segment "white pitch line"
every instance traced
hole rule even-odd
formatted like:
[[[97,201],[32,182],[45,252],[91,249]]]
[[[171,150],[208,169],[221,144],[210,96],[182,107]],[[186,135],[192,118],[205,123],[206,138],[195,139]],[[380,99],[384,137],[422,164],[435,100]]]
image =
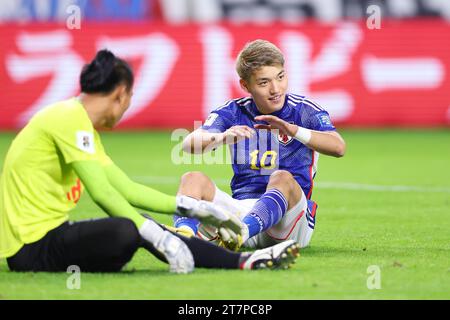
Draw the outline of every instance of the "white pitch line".
[[[314,188],[323,189],[340,189],[360,191],[387,192],[414,192],[437,193],[450,193],[450,187],[422,187],[416,186],[394,185],[380,185],[364,184],[349,182],[314,182]],[[167,176],[133,176],[132,178],[144,183],[170,185],[178,185],[181,177]],[[218,186],[228,186],[230,181],[227,179],[212,179]]]
[[[343,189],[352,190],[373,191],[386,192],[384,191],[401,192],[420,192],[443,193],[450,193],[450,187],[422,187],[416,186],[394,185],[379,185],[363,184],[347,182],[322,182],[315,184],[315,187],[327,189]]]

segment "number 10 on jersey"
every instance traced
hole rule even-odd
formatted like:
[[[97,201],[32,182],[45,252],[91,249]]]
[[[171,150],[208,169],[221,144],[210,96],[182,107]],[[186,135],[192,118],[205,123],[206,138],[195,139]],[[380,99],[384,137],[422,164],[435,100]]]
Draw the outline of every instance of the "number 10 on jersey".
[[[277,152],[270,150],[264,152],[259,160],[259,164],[258,161],[259,150],[255,150],[250,153],[250,161],[251,169],[255,170],[266,169],[273,169],[277,166],[276,165]],[[268,157],[270,160],[269,164],[265,163],[268,162]]]

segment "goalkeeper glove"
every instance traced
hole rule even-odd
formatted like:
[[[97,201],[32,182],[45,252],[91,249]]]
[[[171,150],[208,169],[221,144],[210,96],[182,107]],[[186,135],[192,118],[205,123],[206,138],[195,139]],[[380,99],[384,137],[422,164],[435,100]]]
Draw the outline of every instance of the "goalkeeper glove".
[[[176,197],[177,205],[176,214],[200,220],[204,224],[214,226],[218,228],[224,228],[233,239],[237,239],[237,235],[241,233],[242,223],[239,218],[223,209],[211,202],[202,200],[198,200],[187,196],[182,195]]]
[[[167,225],[164,225],[165,228],[174,233],[176,233],[189,238],[195,236],[194,231],[190,228],[187,226],[175,227]]]
[[[180,238],[161,228],[162,227],[153,221],[148,218],[140,228],[139,232],[143,239],[149,242],[160,252],[164,255],[170,266],[170,272],[177,273],[188,273],[194,271],[194,260],[192,254],[187,246]]]
[[[238,251],[247,240],[249,236],[249,232],[248,227],[246,224],[242,223],[241,226],[241,231],[239,235],[233,236],[233,234],[230,234],[230,230],[228,230],[224,228],[219,228],[219,241],[218,246],[223,247],[233,251]]]

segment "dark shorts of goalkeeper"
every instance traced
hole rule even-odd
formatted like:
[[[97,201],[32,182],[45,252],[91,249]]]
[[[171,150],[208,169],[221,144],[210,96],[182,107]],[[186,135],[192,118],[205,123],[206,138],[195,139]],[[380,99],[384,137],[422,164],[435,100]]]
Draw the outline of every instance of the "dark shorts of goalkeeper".
[[[65,272],[75,267],[84,272],[119,272],[125,264],[130,261],[134,254],[141,244],[141,238],[135,225],[131,220],[123,218],[105,218],[75,222],[66,222],[49,232],[42,238],[34,243],[26,244],[13,256],[6,260],[11,271],[43,271],[54,272],[61,271]]]

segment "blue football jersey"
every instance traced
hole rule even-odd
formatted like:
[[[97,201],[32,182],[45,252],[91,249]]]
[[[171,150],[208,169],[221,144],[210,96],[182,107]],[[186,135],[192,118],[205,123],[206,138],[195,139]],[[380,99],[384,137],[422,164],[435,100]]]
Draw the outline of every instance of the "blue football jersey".
[[[265,192],[271,173],[277,170],[285,170],[290,172],[302,188],[307,198],[311,198],[314,177],[316,172],[319,154],[293,138],[273,131],[255,129],[257,134],[251,139],[245,139],[236,144],[231,144],[230,148],[234,175],[231,182],[233,198],[239,199],[260,198]],[[336,131],[328,113],[319,105],[303,96],[294,94],[287,94],[283,108],[271,114],[280,118],[287,122],[306,128],[319,131]],[[232,126],[245,125],[251,128],[257,123],[264,123],[253,120],[260,113],[251,97],[229,100],[225,105],[224,105],[211,112],[209,116],[201,128],[210,132],[223,132]]]

